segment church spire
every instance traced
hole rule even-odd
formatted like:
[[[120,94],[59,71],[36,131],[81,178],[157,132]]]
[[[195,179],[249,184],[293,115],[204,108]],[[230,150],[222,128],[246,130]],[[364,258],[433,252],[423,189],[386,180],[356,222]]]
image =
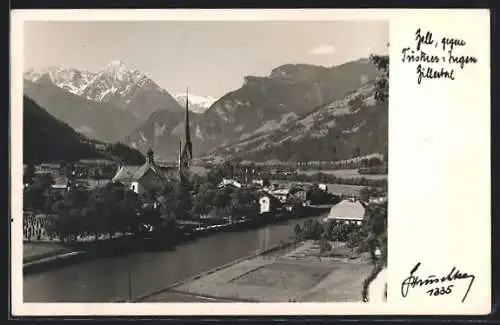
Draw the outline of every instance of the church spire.
[[[149,164],[153,165],[154,163],[154,153],[150,146],[147,152],[146,161]]]
[[[186,88],[186,98],[185,119],[185,146],[186,150],[189,155],[189,159],[192,159],[192,145],[190,137],[190,133],[189,114],[189,97],[188,88]]]
[[[189,103],[188,92],[186,95],[185,130],[185,136],[184,134],[185,141],[182,147],[182,140],[180,146],[180,151],[179,164],[179,170],[182,180],[188,177],[190,165],[193,157],[192,152],[192,145],[190,136],[189,113]]]
[[[179,143],[178,160],[178,166],[179,170],[181,169],[182,165],[182,141],[179,137]]]

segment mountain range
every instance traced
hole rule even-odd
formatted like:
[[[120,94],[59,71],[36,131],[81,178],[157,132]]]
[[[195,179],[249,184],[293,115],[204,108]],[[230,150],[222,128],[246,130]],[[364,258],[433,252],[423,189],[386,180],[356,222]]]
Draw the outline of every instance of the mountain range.
[[[368,60],[364,59],[329,68],[303,64],[292,65],[288,64],[273,69],[269,75],[264,77],[246,76],[241,87],[228,93],[217,100],[204,113],[191,116],[191,127],[193,147],[197,156],[213,155],[213,150],[221,147],[225,148],[255,136],[263,132],[269,132],[313,113],[314,109],[332,102],[341,100],[361,87],[374,81],[378,73],[377,69]],[[142,151],[149,147],[165,157],[172,158],[176,157],[180,139],[184,128],[182,116],[173,118],[163,111],[155,111],[149,119],[123,140],[128,144]]]
[[[375,99],[375,90],[373,82],[369,82],[339,100],[335,100],[315,108],[312,113],[299,116],[289,115],[278,120],[272,120],[262,126],[251,135],[229,145],[218,147],[204,158],[214,161],[230,158],[255,161],[336,161],[375,153],[387,155],[388,149],[388,102],[380,102]]]
[[[322,160],[345,159],[361,153],[366,154],[387,151],[387,106],[373,100],[373,86],[378,74],[376,67],[366,58],[337,66],[327,67],[304,64],[286,64],[273,69],[268,76],[245,76],[240,87],[217,99],[209,96],[189,95],[191,137],[195,156],[213,159],[224,157],[242,157],[258,160],[274,159],[289,160],[311,159]],[[24,93],[57,118],[67,123],[76,130],[92,138],[110,142],[119,141],[143,152],[151,148],[159,155],[167,159],[175,159],[178,155],[179,142],[183,137],[186,93],[172,96],[141,72],[129,68],[122,61],[112,61],[97,73],[52,67],[41,71],[29,71],[25,73]]]
[[[58,67],[53,67],[40,71],[29,70],[24,74],[24,79],[37,83],[51,83],[62,89],[91,101],[110,104],[130,113],[140,121],[147,119],[152,112],[159,109],[165,109],[172,112],[180,112],[182,108],[177,101],[168,92],[157,85],[154,81],[138,70],[132,69],[120,60],[115,60],[110,62],[102,69],[96,73]]]

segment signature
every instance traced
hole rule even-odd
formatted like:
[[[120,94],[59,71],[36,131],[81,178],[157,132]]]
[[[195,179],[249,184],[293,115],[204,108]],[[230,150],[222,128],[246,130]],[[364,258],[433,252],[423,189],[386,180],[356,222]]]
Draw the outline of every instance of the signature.
[[[439,295],[450,294],[452,291],[453,285],[448,283],[458,280],[470,279],[469,285],[462,300],[462,304],[464,302],[468,294],[475,279],[474,275],[462,272],[454,266],[448,274],[443,276],[439,277],[435,275],[429,275],[425,278],[421,278],[415,274],[422,262],[418,262],[413,268],[410,273],[410,276],[403,281],[401,285],[401,293],[403,297],[407,296],[410,288],[422,287],[441,284],[448,285],[447,287],[441,287],[441,289],[437,288],[428,290],[429,295],[433,295],[437,296]]]

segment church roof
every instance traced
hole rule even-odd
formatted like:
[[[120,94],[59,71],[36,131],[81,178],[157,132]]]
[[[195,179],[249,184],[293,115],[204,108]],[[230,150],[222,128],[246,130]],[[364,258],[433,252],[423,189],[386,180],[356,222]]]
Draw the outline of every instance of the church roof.
[[[133,180],[136,181],[140,180],[146,173],[148,171],[151,169],[154,171],[154,166],[150,165],[149,163],[145,163],[145,164],[139,167],[135,172],[133,176]]]
[[[167,178],[165,172],[173,170],[175,168],[167,168],[159,167],[153,164],[147,162],[142,165],[126,165],[121,167],[116,174],[113,179],[113,181],[130,182],[139,181],[149,170],[153,170],[158,176],[164,180]]]
[[[141,166],[126,165],[121,167],[113,178],[113,181],[131,182],[135,180],[135,176],[134,178],[135,173]]]

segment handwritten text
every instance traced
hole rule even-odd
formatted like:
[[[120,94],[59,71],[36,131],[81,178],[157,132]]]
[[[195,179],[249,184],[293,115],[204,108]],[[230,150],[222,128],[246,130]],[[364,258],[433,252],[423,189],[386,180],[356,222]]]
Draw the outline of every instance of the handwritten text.
[[[422,31],[420,28],[415,31],[415,47],[404,47],[401,51],[403,63],[416,64],[417,83],[421,84],[424,79],[442,79],[455,80],[457,73],[457,68],[463,70],[468,64],[475,64],[479,61],[476,57],[468,55],[458,55],[453,52],[459,48],[465,48],[468,43],[464,40],[459,38],[447,37],[443,37],[439,39],[430,31]]]

